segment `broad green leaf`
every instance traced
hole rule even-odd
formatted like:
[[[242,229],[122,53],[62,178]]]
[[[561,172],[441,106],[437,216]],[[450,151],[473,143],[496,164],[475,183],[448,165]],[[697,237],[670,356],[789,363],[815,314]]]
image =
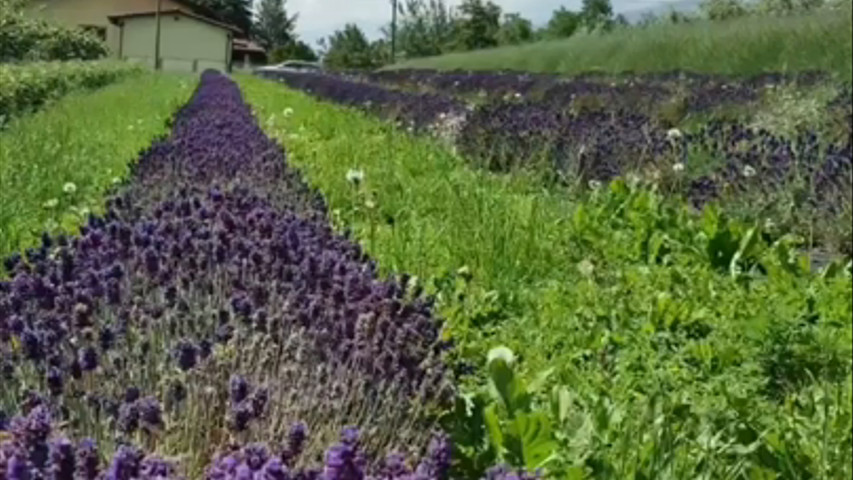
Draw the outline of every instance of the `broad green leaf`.
[[[545,467],[550,462],[556,459],[558,445],[553,436],[550,420],[544,412],[539,411],[530,413],[521,413],[510,423],[509,430],[513,435],[520,440],[521,452],[525,468],[532,470]]]
[[[552,413],[559,423],[562,423],[568,420],[569,412],[571,404],[571,398],[569,390],[566,386],[560,386],[553,389],[551,403]]]
[[[542,390],[550,377],[554,373],[555,369],[554,366],[543,371],[540,371],[532,381],[528,385],[527,389],[531,394],[536,393]]]
[[[496,404],[493,403],[486,407],[483,412],[483,420],[485,424],[488,435],[489,442],[496,452],[499,459],[503,461],[505,448],[504,445],[504,438],[496,408]]]
[[[519,392],[519,383],[511,366],[514,359],[512,352],[507,347],[496,347],[489,352],[488,357],[489,384],[491,392],[495,399],[503,404],[512,419],[516,406],[516,398]]]

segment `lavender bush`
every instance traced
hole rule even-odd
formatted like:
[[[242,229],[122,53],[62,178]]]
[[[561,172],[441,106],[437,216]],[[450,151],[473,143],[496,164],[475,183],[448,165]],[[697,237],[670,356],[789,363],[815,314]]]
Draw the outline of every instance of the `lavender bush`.
[[[40,405],[77,436],[90,437],[106,450],[142,468],[140,453],[121,447],[132,443],[168,456],[182,456],[181,471],[195,479],[215,452],[229,445],[291,440],[289,456],[280,460],[291,469],[297,456],[309,467],[346,425],[359,425],[360,472],[379,468],[382,455],[403,445],[415,458],[425,451],[432,436],[431,409],[442,405],[452,392],[452,382],[441,358],[449,345],[440,339],[440,323],[432,316],[430,302],[412,293],[406,278],[383,280],[358,245],[332,231],[325,216],[325,203],[287,165],[280,146],[267,138],[257,126],[237,87],[226,77],[206,71],[192,100],[176,114],[171,136],[142,153],[128,182],[109,200],[103,217],[90,217],[77,238],[43,236],[42,245],[4,260],[11,280],[0,282],[0,411],[16,412]],[[119,464],[111,468],[108,478],[138,478]],[[322,478],[362,478],[351,474],[329,475]],[[278,473],[274,465],[266,469],[273,479]],[[290,426],[303,421],[303,434]]]
[[[802,130],[790,136],[738,120],[713,120],[684,132],[672,127],[688,114],[700,114],[725,105],[742,106],[759,100],[764,88],[793,82],[803,87],[827,80],[821,73],[808,72],[793,76],[769,74],[743,79],[677,72],[655,75],[612,77],[584,76],[567,80],[545,75],[506,73],[392,71],[351,77],[316,74],[288,73],[270,75],[321,98],[416,123],[422,130],[444,132],[448,118],[454,119],[448,138],[464,157],[480,167],[501,172],[530,167],[548,172],[563,184],[595,186],[620,176],[637,178],[689,199],[697,209],[717,200],[738,202],[751,207],[752,215],[767,216],[768,211],[780,208],[794,225],[815,217],[828,237],[844,251],[851,249],[851,231],[835,232],[838,216],[849,220],[853,208],[853,154],[848,86],[828,107],[836,118],[846,116],[846,123],[835,128],[846,133],[826,135],[814,130]],[[466,110],[447,93],[461,94],[481,92],[488,100]],[[414,91],[385,89],[369,81],[413,87]]]

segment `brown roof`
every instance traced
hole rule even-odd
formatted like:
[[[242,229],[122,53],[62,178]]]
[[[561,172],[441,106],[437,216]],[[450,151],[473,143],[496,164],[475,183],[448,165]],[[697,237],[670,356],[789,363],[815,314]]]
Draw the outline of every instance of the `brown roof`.
[[[234,39],[232,45],[232,50],[241,52],[258,53],[266,53],[265,49],[256,43],[250,40],[244,39]]]
[[[242,34],[242,30],[235,26],[195,13],[190,12],[180,9],[172,9],[160,10],[160,15],[182,15],[191,18],[231,31],[235,33]],[[143,11],[141,12],[131,12],[107,16],[111,23],[115,24],[119,24],[122,19],[155,16],[157,11]]]

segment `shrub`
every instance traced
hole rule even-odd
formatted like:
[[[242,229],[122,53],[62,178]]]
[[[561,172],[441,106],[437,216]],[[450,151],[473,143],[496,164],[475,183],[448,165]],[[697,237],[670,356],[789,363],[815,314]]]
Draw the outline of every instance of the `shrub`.
[[[40,19],[30,18],[24,15],[22,8],[23,3],[18,0],[0,0],[0,62],[25,61],[74,60],[93,60],[107,55],[106,46],[97,38],[89,33],[76,29],[72,29]]]
[[[142,71],[141,67],[120,62],[106,61],[90,62],[72,61],[70,62],[37,62],[20,65],[0,65],[0,126],[12,117],[37,108],[49,101],[58,98],[75,89],[94,89],[114,82]]]

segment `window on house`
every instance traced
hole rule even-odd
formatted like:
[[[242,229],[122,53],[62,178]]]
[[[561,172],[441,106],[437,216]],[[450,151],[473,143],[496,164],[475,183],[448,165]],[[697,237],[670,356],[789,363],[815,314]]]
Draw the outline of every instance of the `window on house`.
[[[81,25],[80,28],[87,32],[91,33],[102,41],[106,41],[106,27],[91,25]]]

